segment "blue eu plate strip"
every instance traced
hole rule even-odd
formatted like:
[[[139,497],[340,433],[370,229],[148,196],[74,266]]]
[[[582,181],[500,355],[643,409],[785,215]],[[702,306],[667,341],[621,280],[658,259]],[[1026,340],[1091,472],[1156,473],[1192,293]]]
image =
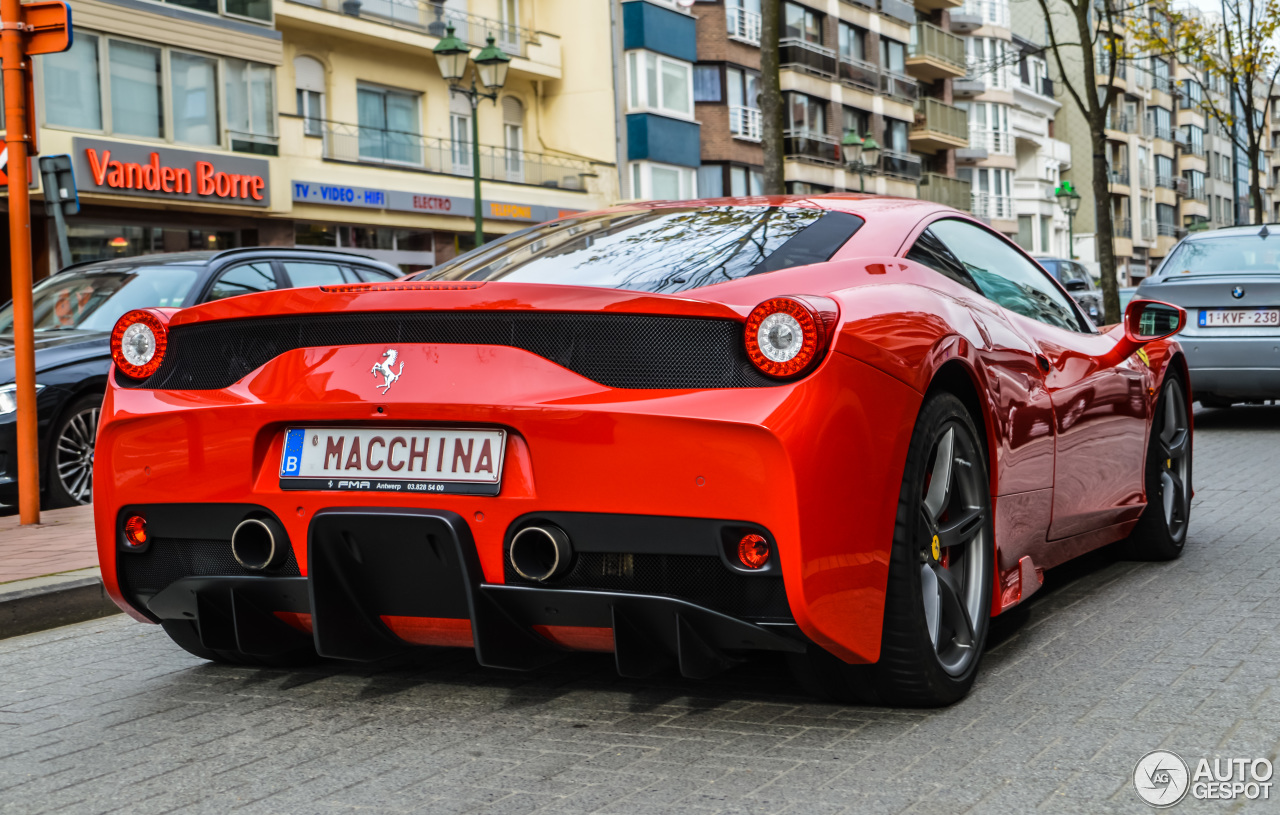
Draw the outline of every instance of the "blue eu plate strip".
[[[292,428],[287,430],[281,462],[280,477],[297,476],[300,472],[301,458],[305,436],[305,430],[301,428]]]

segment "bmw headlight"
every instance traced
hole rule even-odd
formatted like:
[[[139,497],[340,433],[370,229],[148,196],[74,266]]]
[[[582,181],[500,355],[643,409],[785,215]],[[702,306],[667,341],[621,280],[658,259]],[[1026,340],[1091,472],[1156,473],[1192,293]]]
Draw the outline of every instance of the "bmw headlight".
[[[0,415],[3,415],[16,412],[17,408],[17,388],[16,384],[9,384],[5,385],[0,385]],[[44,385],[36,384],[36,391],[38,392],[44,388]]]

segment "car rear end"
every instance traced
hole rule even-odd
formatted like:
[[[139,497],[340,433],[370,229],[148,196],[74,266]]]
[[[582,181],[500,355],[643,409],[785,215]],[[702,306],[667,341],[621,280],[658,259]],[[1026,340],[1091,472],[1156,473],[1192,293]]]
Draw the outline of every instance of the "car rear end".
[[[1183,240],[1168,257],[1156,276],[1143,282],[1135,294],[1139,297],[1173,303],[1188,310],[1187,325],[1179,336],[1190,370],[1192,388],[1199,400],[1215,404],[1280,398],[1280,233],[1265,227],[1219,231]]]

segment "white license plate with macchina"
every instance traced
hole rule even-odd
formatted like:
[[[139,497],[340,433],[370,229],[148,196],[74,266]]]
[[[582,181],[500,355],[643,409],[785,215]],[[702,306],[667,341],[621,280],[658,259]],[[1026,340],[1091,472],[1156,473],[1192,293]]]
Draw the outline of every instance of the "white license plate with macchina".
[[[1199,314],[1198,325],[1202,327],[1280,327],[1280,307],[1272,308],[1238,309],[1202,309]]]
[[[307,428],[287,428],[280,464],[280,485],[282,489],[361,491],[482,495],[497,495],[500,490],[506,431],[502,430],[445,428]]]

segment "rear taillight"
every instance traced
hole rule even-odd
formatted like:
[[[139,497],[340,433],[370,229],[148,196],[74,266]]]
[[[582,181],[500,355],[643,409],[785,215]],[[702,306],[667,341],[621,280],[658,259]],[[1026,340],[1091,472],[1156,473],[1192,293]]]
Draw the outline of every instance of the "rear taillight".
[[[111,334],[111,344],[112,358],[120,372],[131,378],[140,379],[149,377],[159,369],[168,343],[167,318],[165,314],[148,309],[130,311],[118,320]]]
[[[124,533],[125,539],[128,545],[135,548],[144,546],[147,542],[146,521],[144,517],[140,515],[132,515],[126,521],[124,527]]]
[[[796,376],[810,369],[827,349],[829,330],[835,319],[835,303],[820,297],[822,312],[806,301],[796,297],[778,297],[759,303],[748,316],[745,326],[745,343],[748,357],[757,368],[767,375],[782,378]]]

